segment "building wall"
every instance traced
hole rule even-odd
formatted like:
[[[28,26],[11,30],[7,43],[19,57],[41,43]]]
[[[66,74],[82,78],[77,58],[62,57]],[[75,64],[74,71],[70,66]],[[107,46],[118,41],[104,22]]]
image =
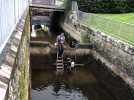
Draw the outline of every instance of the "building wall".
[[[19,45],[18,50],[14,64],[14,69],[11,71],[13,72],[11,76],[8,88],[7,100],[29,100],[29,91],[30,81],[29,62],[29,48],[30,34],[29,21],[30,23],[29,19],[29,15],[26,19],[25,25],[23,30],[21,40]]]
[[[16,25],[20,19],[22,15],[28,6],[29,4],[28,0],[0,0],[0,54],[5,45],[7,41],[11,35],[16,26]]]
[[[0,100],[28,100],[29,98],[29,91],[30,81],[29,74],[30,76],[29,67],[29,51],[30,33],[30,23],[29,10],[27,9],[23,14],[23,15],[17,24],[17,25],[8,41],[7,42],[1,54],[0,55]]]

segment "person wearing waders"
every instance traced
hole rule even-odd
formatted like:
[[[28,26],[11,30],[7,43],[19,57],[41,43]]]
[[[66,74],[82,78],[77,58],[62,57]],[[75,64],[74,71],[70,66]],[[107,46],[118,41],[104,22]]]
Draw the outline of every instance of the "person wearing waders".
[[[60,33],[62,34],[58,35],[56,39],[58,47],[58,57],[61,57],[63,54],[64,50],[64,46],[65,38],[64,33]]]

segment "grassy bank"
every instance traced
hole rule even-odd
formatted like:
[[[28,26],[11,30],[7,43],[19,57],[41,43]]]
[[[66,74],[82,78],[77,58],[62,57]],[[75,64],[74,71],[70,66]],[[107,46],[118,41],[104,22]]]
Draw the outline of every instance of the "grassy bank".
[[[130,24],[134,24],[134,13],[124,13],[120,14],[96,14],[98,15],[109,19],[122,22]]]
[[[126,42],[132,45],[134,45],[134,13],[126,13],[124,14],[88,14],[81,22],[86,25],[92,28],[94,28],[105,33],[110,35],[116,38]]]

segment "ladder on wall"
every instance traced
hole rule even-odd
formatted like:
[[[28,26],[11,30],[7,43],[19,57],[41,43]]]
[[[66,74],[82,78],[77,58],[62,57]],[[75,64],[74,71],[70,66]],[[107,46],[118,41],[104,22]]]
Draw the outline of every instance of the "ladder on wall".
[[[61,57],[58,55],[58,51],[57,53],[57,57],[56,66],[56,71],[59,72],[63,72],[64,70],[63,55],[63,53]]]

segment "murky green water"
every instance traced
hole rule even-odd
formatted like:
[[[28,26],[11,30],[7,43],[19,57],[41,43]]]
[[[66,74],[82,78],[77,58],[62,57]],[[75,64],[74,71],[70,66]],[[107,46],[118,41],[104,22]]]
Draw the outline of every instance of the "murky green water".
[[[86,68],[82,69],[77,69],[75,72],[71,73],[65,73],[62,75],[56,75],[55,71],[48,71],[44,70],[32,71],[32,100],[114,100],[111,94],[106,90],[104,86],[102,86],[98,83],[96,79],[89,70],[85,70]]]

